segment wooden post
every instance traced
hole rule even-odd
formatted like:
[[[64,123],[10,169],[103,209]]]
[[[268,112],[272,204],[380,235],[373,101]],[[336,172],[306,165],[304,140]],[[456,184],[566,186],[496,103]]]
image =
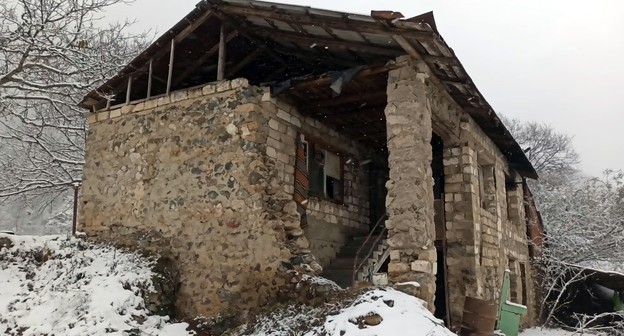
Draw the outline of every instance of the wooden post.
[[[128,82],[126,96],[126,100],[125,104],[128,105],[130,101],[131,97],[130,98],[131,94],[133,80],[133,76],[131,74],[128,78]]]
[[[152,81],[153,67],[153,59],[150,59],[149,63],[148,78],[147,90],[147,94],[146,98],[149,99],[151,96]]]
[[[225,30],[224,25],[222,22],[220,31],[219,50],[218,58],[217,75],[217,81],[220,81],[224,79],[225,65],[225,46],[226,48],[225,39]]]
[[[78,207],[78,203],[79,191],[80,185],[76,183],[73,187],[74,187],[73,211],[72,226],[72,236],[76,236],[77,224]]]
[[[173,68],[174,57],[175,45],[175,41],[173,38],[171,42],[170,55],[170,59],[168,72],[167,83],[166,91],[166,95],[169,95],[171,87],[172,74]]]

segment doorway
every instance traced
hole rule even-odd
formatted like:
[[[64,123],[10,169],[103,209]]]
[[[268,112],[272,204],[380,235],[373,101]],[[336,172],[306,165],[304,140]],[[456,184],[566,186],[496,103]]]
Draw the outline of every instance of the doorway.
[[[434,199],[435,244],[437,255],[436,289],[434,303],[435,311],[434,316],[444,321],[445,325],[449,326],[448,286],[446,272],[446,251],[444,205],[444,185],[443,144],[442,138],[433,132],[431,141],[432,153],[432,160],[431,165],[434,182],[433,191]]]

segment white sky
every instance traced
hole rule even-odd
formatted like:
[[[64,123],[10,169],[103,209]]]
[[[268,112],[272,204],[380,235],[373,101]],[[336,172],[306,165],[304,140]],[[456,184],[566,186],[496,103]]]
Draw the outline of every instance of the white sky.
[[[454,0],[386,0],[382,1],[362,0],[355,1],[337,0],[279,0],[279,2],[365,14],[369,14],[371,10],[396,10],[409,17],[433,10],[440,33],[456,53],[484,96],[497,112],[523,120],[533,120],[548,123],[558,130],[574,136],[575,147],[581,155],[583,169],[588,173],[596,175],[606,168],[624,169],[624,109],[620,101],[624,94],[624,0],[545,0],[523,1],[482,0],[476,1]],[[193,8],[199,0],[137,0],[131,7],[118,7],[108,13],[110,19],[137,18],[140,29],[155,29],[160,33],[170,28]]]

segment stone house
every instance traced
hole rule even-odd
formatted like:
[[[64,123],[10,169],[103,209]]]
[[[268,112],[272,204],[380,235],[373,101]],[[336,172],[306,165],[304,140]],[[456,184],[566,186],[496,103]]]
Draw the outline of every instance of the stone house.
[[[511,300],[529,306],[526,324],[535,318],[532,272],[530,263],[525,206],[525,179],[538,177],[525,155],[476,87],[453,52],[439,34],[432,13],[406,19],[396,11],[373,11],[370,16],[248,0],[206,0],[133,60],[119,74],[86,96],[80,105],[88,109],[89,130],[78,226],[93,239],[157,252],[172,257],[181,275],[177,308],[183,316],[212,315],[229,308],[246,309],[270,302],[289,281],[282,275],[294,265],[306,264],[314,271],[347,286],[359,281],[419,282],[416,294],[452,326],[460,325],[465,296],[498,301],[504,269],[512,270]]]

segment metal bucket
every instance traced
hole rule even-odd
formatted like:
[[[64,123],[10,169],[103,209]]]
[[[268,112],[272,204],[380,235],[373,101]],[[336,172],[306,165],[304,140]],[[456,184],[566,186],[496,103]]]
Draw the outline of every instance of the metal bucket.
[[[498,309],[498,305],[494,302],[486,301],[470,297],[466,297],[464,307],[462,321],[459,335],[464,336],[492,336],[495,329]]]

